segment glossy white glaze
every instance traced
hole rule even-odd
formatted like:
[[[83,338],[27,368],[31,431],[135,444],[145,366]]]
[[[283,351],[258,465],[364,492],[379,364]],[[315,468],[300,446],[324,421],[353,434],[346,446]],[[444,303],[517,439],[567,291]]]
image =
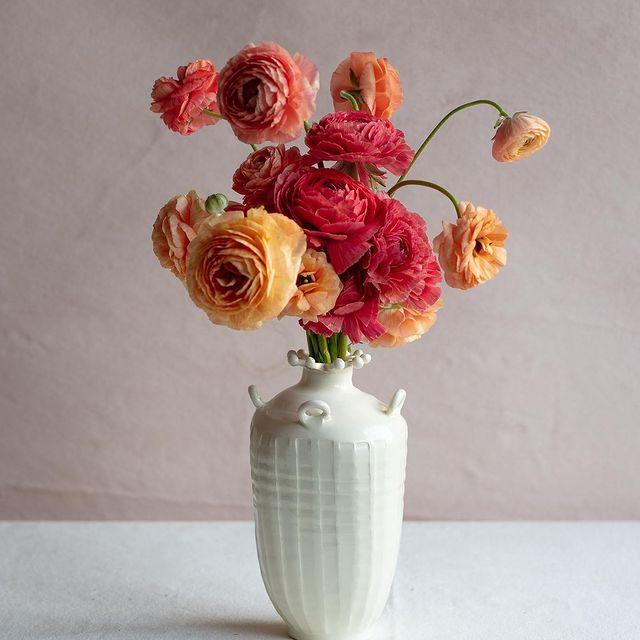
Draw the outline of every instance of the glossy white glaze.
[[[251,462],[258,555],[264,584],[274,607],[288,624],[291,636],[299,640],[351,640],[365,636],[383,611],[395,572],[402,520],[406,454],[407,424],[400,414],[405,392],[399,389],[388,406],[352,385],[353,369],[363,362],[362,354],[354,356],[341,367],[307,367],[305,354],[300,355],[303,367],[301,380],[265,404],[253,386],[249,394],[257,408],[251,426]]]

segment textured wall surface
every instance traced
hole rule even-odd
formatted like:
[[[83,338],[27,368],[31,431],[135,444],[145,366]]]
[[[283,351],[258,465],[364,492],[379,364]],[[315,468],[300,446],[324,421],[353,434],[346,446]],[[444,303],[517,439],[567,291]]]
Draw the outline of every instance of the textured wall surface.
[[[509,264],[497,279],[469,293],[445,288],[445,306],[434,329],[414,346],[374,353],[374,363],[356,375],[356,384],[386,400],[399,385],[409,392],[404,412],[410,425],[406,515],[410,518],[640,518],[639,268],[637,119],[640,10],[635,2],[492,1],[366,2],[129,2],[25,2],[0,4],[0,65],[2,69],[0,287],[0,518],[233,518],[250,516],[248,383],[256,383],[267,398],[297,378],[284,359],[287,348],[302,346],[302,334],[293,320],[272,323],[258,333],[237,333],[214,326],[188,300],[176,279],[158,266],[148,237],[158,208],[176,193],[230,191],[230,176],[247,151],[222,124],[184,138],[170,132],[148,109],[151,82],[195,57],[211,57],[219,67],[246,42],[273,39],[316,60],[322,76],[318,112],[329,111],[328,80],[335,65],[353,48],[386,54],[401,73],[407,100],[394,119],[413,146],[449,107],[479,97],[495,98],[509,110],[527,109],[550,121],[554,135],[544,152],[522,163],[498,165],[489,156],[494,114],[488,107],[467,111],[443,129],[413,175],[447,184],[457,195],[493,207],[509,229]],[[439,194],[406,189],[402,196],[408,205],[425,216],[433,235],[450,209]]]

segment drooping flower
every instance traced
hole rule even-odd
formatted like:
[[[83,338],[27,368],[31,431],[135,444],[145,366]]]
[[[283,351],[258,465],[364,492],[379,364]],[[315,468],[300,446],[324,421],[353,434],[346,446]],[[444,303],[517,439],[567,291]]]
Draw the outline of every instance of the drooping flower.
[[[550,126],[540,118],[524,112],[517,112],[512,117],[504,119],[497,130],[493,139],[492,154],[494,159],[500,162],[512,162],[528,157],[543,147],[550,137]]]
[[[211,322],[237,329],[257,329],[266,321],[276,318],[282,311],[297,289],[296,281],[306,244],[304,232],[291,220],[280,214],[267,212],[264,208],[256,208],[245,213],[233,212],[211,217],[199,227],[197,234],[188,248],[186,282],[188,291],[194,303],[206,312]]]
[[[352,52],[349,57],[340,63],[332,75],[330,88],[335,110],[340,111],[352,111],[351,103],[340,96],[341,90],[349,91],[358,95],[371,114],[379,117],[390,118],[394,111],[402,104],[403,98],[402,88],[398,72],[391,66],[386,58],[377,58],[373,52]]]
[[[386,331],[383,326],[378,320],[379,297],[375,288],[362,284],[358,273],[354,273],[343,281],[343,288],[332,310],[323,316],[319,316],[316,322],[301,323],[304,328],[328,337],[333,333],[341,331],[346,334],[352,343],[356,343],[375,340]]]
[[[276,209],[295,220],[305,231],[312,247],[326,252],[333,267],[338,274],[343,273],[363,256],[371,245],[371,239],[382,223],[376,194],[362,183],[341,172],[331,169],[319,169],[311,167],[302,167],[283,174],[276,180],[275,195]]]
[[[216,124],[219,119],[203,113],[205,108],[214,112],[218,111],[217,103],[218,73],[210,60],[195,60],[187,65],[179,67],[177,73],[177,79],[165,77],[159,78],[154,84],[151,94],[152,100],[151,111],[161,114],[161,118],[169,128],[183,135],[188,135],[204,126]]]
[[[422,311],[435,303],[441,293],[438,285],[442,277],[438,263],[427,236],[425,223],[422,217],[415,213],[407,210],[400,201],[379,194],[379,206],[384,223],[372,238],[372,246],[362,262],[365,273],[365,282],[370,284],[378,290],[383,304],[392,304],[405,302]]]
[[[404,133],[394,127],[390,120],[377,117],[363,111],[352,111],[350,112],[339,112],[326,115],[308,131],[305,142],[309,148],[308,157],[313,161],[340,161],[385,168],[395,175],[400,175],[407,169],[413,158],[414,153],[405,141]]]
[[[238,193],[243,195],[243,202],[249,206],[263,206],[269,210],[274,210],[273,193],[276,179],[287,167],[296,166],[300,163],[300,150],[296,147],[286,148],[281,144],[277,146],[265,146],[250,154],[247,158],[238,168],[233,176],[233,189]]]
[[[393,347],[412,342],[420,338],[435,324],[437,317],[436,313],[444,306],[441,298],[423,312],[407,306],[399,305],[392,305],[380,308],[378,319],[385,329],[385,333],[370,343],[374,347]]]
[[[303,256],[297,281],[298,288],[281,314],[281,317],[286,315],[300,317],[304,321],[317,321],[318,316],[329,312],[334,306],[342,287],[340,279],[333,268],[328,262],[325,254],[308,248]]]
[[[480,206],[476,207],[470,202],[460,201],[459,206],[460,217],[454,224],[443,220],[443,230],[434,240],[434,249],[438,254],[445,280],[449,286],[461,289],[468,289],[483,283],[497,275],[498,271],[506,264],[507,254],[504,243],[508,235],[506,228],[492,210]]]
[[[297,52],[293,57],[281,46],[272,42],[265,42],[258,45],[250,44],[229,60],[220,73],[218,99],[220,111],[228,120],[235,134],[241,142],[257,144],[267,141],[279,143],[293,140],[302,133],[304,121],[310,118],[315,108],[315,97],[319,86],[317,69],[313,63]]]
[[[196,235],[198,227],[208,216],[204,203],[194,190],[185,195],[177,195],[164,205],[160,211],[153,226],[152,236],[153,250],[162,266],[171,270],[179,279],[185,280],[187,250],[190,243]]]

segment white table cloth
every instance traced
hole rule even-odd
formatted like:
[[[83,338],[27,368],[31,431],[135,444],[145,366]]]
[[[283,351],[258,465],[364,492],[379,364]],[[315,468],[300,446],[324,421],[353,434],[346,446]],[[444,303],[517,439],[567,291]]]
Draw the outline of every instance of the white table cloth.
[[[13,640],[32,639],[170,640],[185,639],[266,639],[286,637],[285,627],[269,603],[261,582],[255,553],[252,523],[0,523],[0,638]],[[397,574],[386,611],[373,638],[384,640],[640,640],[640,523],[594,523],[405,523]]]

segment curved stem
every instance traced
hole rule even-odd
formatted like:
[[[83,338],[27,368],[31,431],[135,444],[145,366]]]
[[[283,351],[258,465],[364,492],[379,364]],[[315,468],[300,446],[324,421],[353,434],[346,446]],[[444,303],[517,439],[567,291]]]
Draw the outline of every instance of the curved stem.
[[[340,93],[341,97],[349,102],[355,111],[359,111],[359,106],[357,101],[355,97],[351,92],[344,90],[340,91]]]
[[[413,159],[406,170],[398,179],[396,183],[397,184],[403,181],[420,155],[431,140],[448,119],[458,112],[467,108],[484,104],[491,106],[497,110],[501,117],[509,117],[507,112],[496,102],[486,99],[481,99],[462,104],[455,108],[445,115],[440,121],[432,130],[428,135],[415,154]]]
[[[202,108],[202,113],[219,119],[226,120],[226,118],[222,115],[218,113],[212,111],[208,109],[204,108],[203,110]]]
[[[387,191],[389,196],[392,196],[395,191],[402,187],[411,185],[427,187],[435,190],[446,196],[452,203],[456,212],[456,216],[459,217],[458,203],[455,197],[447,190],[443,187],[435,183],[419,180],[405,180],[397,183]]]

